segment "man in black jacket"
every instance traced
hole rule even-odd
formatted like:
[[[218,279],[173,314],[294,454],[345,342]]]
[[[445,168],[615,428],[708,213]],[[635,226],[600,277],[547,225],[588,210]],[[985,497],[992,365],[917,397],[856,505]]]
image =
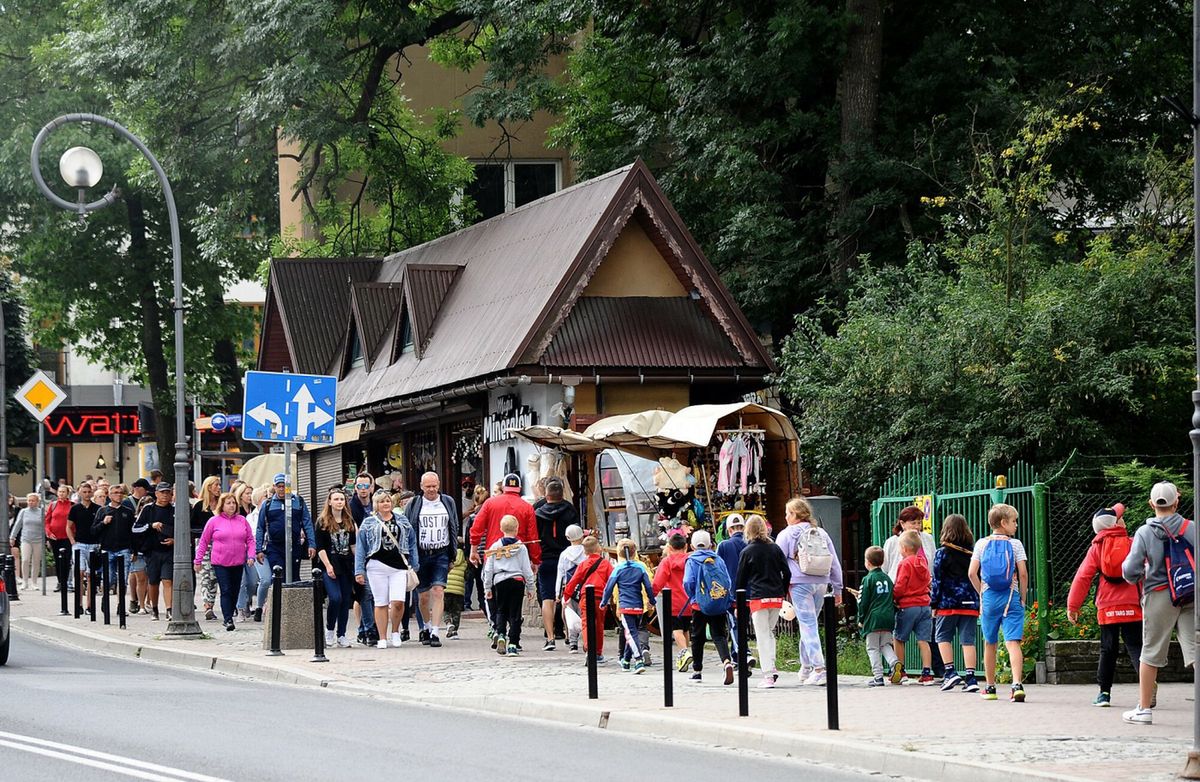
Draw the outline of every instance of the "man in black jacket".
[[[122,558],[124,564],[123,573],[129,577],[132,554],[132,530],[135,519],[134,511],[125,501],[125,487],[122,483],[109,486],[108,497],[110,503],[97,511],[92,528],[92,532],[106,556],[106,565],[109,569],[110,583],[115,583],[116,579],[115,561]],[[131,594],[137,595],[135,589]]]
[[[569,526],[579,523],[577,511],[572,504],[564,500],[564,487],[560,478],[552,477],[547,480],[545,501],[535,505],[535,515],[541,548],[542,558],[537,573],[537,593],[540,601],[546,638],[542,651],[555,651],[555,610],[557,587],[556,583],[559,557],[570,544],[565,532]]]
[[[161,584],[168,622],[171,618],[173,577],[174,518],[173,487],[167,483],[159,483],[155,488],[155,503],[144,507],[136,520],[133,531],[135,542],[145,554],[152,619],[159,620],[158,599]]]

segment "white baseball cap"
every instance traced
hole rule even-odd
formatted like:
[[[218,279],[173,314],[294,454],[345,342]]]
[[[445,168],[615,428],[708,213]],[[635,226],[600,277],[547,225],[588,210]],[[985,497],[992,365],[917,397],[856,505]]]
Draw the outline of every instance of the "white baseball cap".
[[[1176,487],[1173,483],[1164,481],[1154,485],[1150,494],[1150,501],[1155,507],[1164,508],[1174,505],[1178,500],[1178,491]]]
[[[692,546],[697,549],[712,549],[712,541],[711,536],[706,530],[698,530],[692,534]]]

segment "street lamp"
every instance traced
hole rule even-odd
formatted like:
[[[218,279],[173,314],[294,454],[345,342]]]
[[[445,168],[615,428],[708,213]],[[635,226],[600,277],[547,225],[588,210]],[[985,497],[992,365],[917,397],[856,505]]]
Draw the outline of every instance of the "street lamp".
[[[48,187],[40,171],[40,153],[42,145],[52,132],[66,124],[89,124],[108,128],[137,148],[149,163],[159,180],[167,206],[171,236],[174,292],[171,304],[174,314],[175,340],[176,441],[175,446],[174,481],[176,487],[172,617],[165,631],[166,636],[178,638],[201,638],[201,629],[195,618],[194,593],[194,577],[191,559],[189,508],[187,501],[188,464],[184,422],[185,404],[182,265],[178,217],[171,187],[164,170],[145,144],[128,130],[113,120],[91,113],[74,113],[57,117],[42,128],[34,140],[31,153],[32,175],[41,192],[53,203],[84,218],[87,213],[109,206],[119,198],[116,187],[97,201],[86,202],[86,190],[99,182],[103,173],[103,164],[95,152],[85,147],[73,147],[63,154],[59,167],[63,180],[78,191],[78,201],[73,203],[61,198]]]

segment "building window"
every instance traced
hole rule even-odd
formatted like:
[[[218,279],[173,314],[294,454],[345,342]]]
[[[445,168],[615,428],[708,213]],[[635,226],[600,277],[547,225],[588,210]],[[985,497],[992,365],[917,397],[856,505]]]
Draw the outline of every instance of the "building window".
[[[400,334],[399,343],[401,347],[401,354],[409,353],[413,352],[415,346],[411,322],[407,312],[402,315],[400,326]]]
[[[358,333],[358,329],[352,325],[350,360],[350,368],[356,368],[364,366],[364,354],[361,341]]]
[[[502,163],[478,163],[474,165],[476,180],[467,186],[464,194],[473,200],[479,212],[479,220],[484,220],[512,210],[553,193],[561,188],[561,163],[557,161],[510,161]]]
[[[42,370],[60,386],[66,385],[66,356],[64,351],[60,348],[47,347],[35,344],[34,348],[37,356],[38,368]]]

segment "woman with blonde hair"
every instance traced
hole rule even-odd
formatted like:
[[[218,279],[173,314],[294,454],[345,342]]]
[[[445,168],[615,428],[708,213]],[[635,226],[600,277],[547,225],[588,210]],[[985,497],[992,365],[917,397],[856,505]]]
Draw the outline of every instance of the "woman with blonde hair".
[[[390,621],[392,647],[401,646],[400,628],[408,587],[408,570],[416,570],[419,566],[416,536],[406,517],[395,513],[392,494],[380,488],[373,496],[373,513],[364,519],[359,529],[354,554],[354,569],[356,582],[363,585],[369,579],[372,593],[375,599],[375,620],[380,632],[377,647],[383,649],[388,647],[386,632]]]
[[[466,581],[467,586],[466,590],[464,610],[472,610],[472,595],[476,596],[481,607],[485,606],[484,593],[482,578],[482,565],[477,566],[468,562]],[[474,489],[470,506],[464,512],[463,532],[462,537],[464,545],[470,541],[470,531],[479,510],[490,495],[486,485],[477,484]]]
[[[836,604],[840,605],[843,586],[842,569],[832,540],[815,519],[810,504],[804,498],[794,497],[786,505],[787,528],[780,533],[776,541],[786,558],[790,572],[789,589],[800,631],[799,652],[801,667],[799,674],[801,685],[825,686],[826,681],[825,662],[819,634],[817,618],[826,593],[832,588]]]
[[[771,540],[766,522],[761,516],[751,515],[746,521],[744,533],[747,544],[739,556],[735,589],[746,589],[758,649],[760,666],[765,675],[759,685],[761,689],[773,688],[778,678],[775,655],[776,647],[774,631],[790,579],[788,561],[780,547]]]
[[[258,581],[256,605],[253,610],[253,618],[255,622],[261,622],[266,598],[272,582],[272,574],[270,565],[264,557],[261,562],[256,560],[253,566],[256,570]],[[265,499],[274,492],[274,486],[268,483],[252,490],[251,497],[251,502],[253,509],[246,517],[252,529],[256,529],[259,516]]]
[[[220,512],[221,480],[218,476],[209,476],[202,482],[198,500],[190,509],[190,527],[194,550],[209,520]],[[201,569],[196,572],[200,574],[200,592],[202,597],[206,620],[215,620],[214,604],[216,599],[217,581],[211,562],[211,551],[204,551],[201,563]]]

